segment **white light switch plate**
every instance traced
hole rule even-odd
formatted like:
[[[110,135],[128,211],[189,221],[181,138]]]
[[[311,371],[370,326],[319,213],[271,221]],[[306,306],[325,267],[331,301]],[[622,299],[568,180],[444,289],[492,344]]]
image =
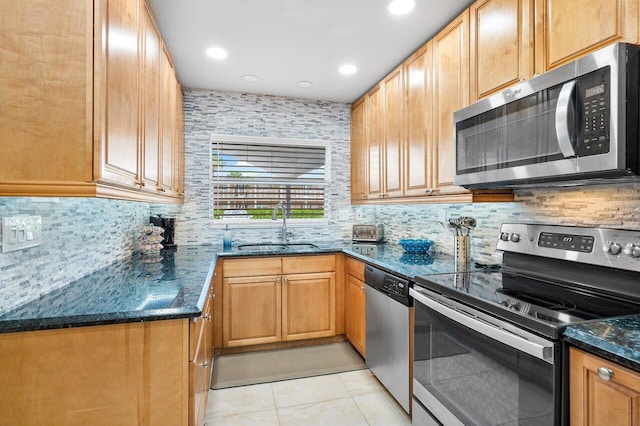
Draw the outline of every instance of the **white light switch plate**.
[[[2,218],[2,253],[5,253],[20,250],[41,245],[42,240],[42,221],[41,216],[37,215],[31,216],[22,215]]]

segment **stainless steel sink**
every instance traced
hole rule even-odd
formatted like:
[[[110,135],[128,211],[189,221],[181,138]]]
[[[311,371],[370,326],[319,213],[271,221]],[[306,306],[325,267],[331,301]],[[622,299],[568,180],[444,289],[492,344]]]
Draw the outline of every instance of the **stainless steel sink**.
[[[237,249],[241,251],[283,251],[288,249],[293,250],[318,249],[318,246],[308,243],[290,243],[286,244],[274,243],[259,243],[255,244],[242,244],[237,246]]]

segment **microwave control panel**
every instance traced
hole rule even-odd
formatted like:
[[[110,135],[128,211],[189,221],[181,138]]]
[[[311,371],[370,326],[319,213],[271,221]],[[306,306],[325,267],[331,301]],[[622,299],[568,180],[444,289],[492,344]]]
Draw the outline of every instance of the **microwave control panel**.
[[[579,131],[578,156],[582,157],[592,155],[608,153],[610,149],[609,127],[610,97],[610,67],[606,67],[585,75],[578,78],[578,109],[583,112],[582,125]]]

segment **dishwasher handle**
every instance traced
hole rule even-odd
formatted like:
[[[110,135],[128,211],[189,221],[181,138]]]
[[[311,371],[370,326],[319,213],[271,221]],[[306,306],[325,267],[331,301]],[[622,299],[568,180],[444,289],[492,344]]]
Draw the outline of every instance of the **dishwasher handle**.
[[[493,324],[481,319],[467,312],[446,305],[429,297],[419,290],[411,287],[410,295],[418,302],[437,312],[453,321],[480,333],[485,336],[533,356],[546,362],[553,364],[553,343],[531,335],[526,338],[505,330],[506,324],[496,318],[491,319],[497,323],[502,323],[502,327],[498,324]],[[523,331],[523,334],[530,334]]]

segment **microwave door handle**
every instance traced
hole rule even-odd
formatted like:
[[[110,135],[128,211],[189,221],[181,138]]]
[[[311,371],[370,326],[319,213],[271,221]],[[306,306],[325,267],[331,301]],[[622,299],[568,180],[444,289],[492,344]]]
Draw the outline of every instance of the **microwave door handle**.
[[[428,307],[453,321],[469,328],[486,336],[504,344],[533,356],[546,362],[553,363],[553,346],[540,344],[516,335],[500,328],[496,326],[472,317],[451,307],[442,304],[424,295],[410,287],[410,294],[418,302]]]
[[[571,138],[568,119],[571,105],[572,95],[577,81],[573,80],[564,84],[560,92],[558,99],[555,116],[555,125],[558,142],[562,153],[565,158],[575,157],[576,153],[572,143]]]

